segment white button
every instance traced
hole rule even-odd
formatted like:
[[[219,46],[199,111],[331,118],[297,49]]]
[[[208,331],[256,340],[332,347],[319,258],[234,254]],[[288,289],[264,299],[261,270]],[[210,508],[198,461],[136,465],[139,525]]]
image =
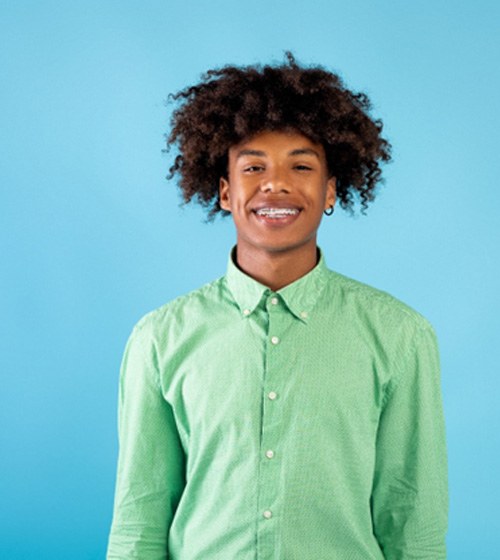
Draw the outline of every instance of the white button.
[[[272,516],[272,512],[269,510],[267,510],[263,512],[263,516],[267,519],[270,519]]]
[[[268,398],[271,400],[275,400],[277,396],[277,393],[273,391],[272,391],[268,393]]]
[[[303,318],[307,318],[308,314],[306,311],[302,311],[300,314],[301,317]]]
[[[277,345],[280,341],[279,337],[275,336],[274,335],[271,339],[272,344]]]
[[[266,457],[270,459],[274,457],[274,452],[272,450],[268,450],[267,452],[266,450]]]
[[[278,303],[278,298],[276,297],[272,297],[270,301],[272,303],[270,304],[277,305]]]
[[[244,315],[247,316],[251,313],[249,309],[244,309],[243,312]]]

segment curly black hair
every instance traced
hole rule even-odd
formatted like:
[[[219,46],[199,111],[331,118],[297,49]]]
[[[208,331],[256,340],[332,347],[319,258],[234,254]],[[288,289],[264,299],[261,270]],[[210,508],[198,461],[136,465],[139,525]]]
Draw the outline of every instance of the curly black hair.
[[[167,152],[174,144],[178,149],[178,154],[169,170],[168,180],[179,174],[179,184],[184,202],[189,203],[193,198],[208,210],[208,219],[212,220],[217,213],[230,214],[219,206],[219,179],[227,176],[228,154],[229,148],[263,131],[293,130],[324,146],[330,176],[336,178],[336,194],[341,206],[351,211],[356,198],[360,199],[362,214],[375,196],[375,188],[381,180],[380,162],[387,162],[391,160],[389,142],[381,136],[383,123],[370,117],[371,104],[366,94],[348,91],[339,76],[321,67],[301,67],[290,52],[285,52],[286,62],[280,65],[259,65],[242,67],[228,66],[207,71],[199,84],[189,87],[169,96],[170,101],[181,101],[171,116],[171,131],[167,138]]]

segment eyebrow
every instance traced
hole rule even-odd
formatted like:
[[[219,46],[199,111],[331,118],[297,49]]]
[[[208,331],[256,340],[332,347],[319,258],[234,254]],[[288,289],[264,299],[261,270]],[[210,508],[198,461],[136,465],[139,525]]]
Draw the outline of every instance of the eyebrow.
[[[307,155],[311,155],[315,156],[320,160],[320,155],[316,150],[309,148],[299,148],[289,152],[288,156]],[[266,152],[258,150],[248,149],[241,149],[237,154],[236,159],[245,156],[266,157]]]

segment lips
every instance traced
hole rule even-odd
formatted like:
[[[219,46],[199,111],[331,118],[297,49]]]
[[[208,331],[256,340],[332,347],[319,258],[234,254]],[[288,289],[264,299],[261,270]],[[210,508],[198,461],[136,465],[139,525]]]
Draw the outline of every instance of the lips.
[[[258,221],[263,225],[274,228],[287,226],[297,220],[300,214],[302,209],[293,205],[284,203],[272,204],[267,204],[263,204],[253,209],[252,211]]]
[[[288,216],[293,216],[298,215],[299,209],[292,207],[264,207],[256,210],[255,209],[255,213],[259,216],[263,216],[273,218],[284,218]]]

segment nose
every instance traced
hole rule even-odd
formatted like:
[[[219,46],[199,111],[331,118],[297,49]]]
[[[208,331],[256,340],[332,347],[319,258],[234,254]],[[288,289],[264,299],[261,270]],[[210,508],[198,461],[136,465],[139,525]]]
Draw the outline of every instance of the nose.
[[[263,179],[260,188],[262,192],[271,193],[290,192],[289,186],[285,176],[283,172],[277,169],[275,170],[269,170],[265,177]]]

